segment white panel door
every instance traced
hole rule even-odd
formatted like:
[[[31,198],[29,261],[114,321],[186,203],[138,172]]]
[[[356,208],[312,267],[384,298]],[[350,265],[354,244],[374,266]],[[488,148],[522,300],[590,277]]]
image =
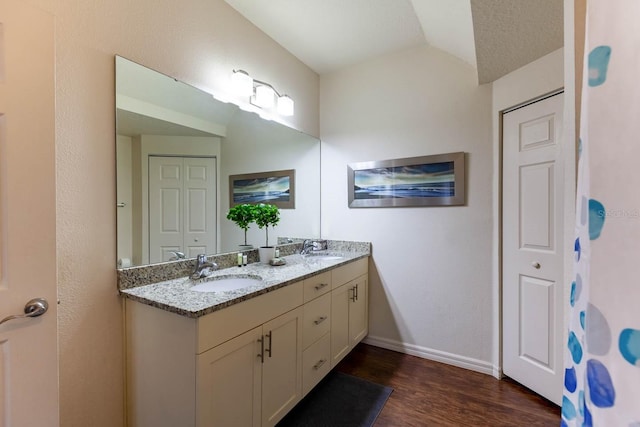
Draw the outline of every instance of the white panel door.
[[[179,157],[149,156],[149,259],[151,263],[168,261],[176,256],[171,252],[182,252],[189,258],[193,258],[202,253],[209,254],[216,253],[216,205],[216,170],[215,157]]]
[[[184,206],[184,253],[191,258],[203,253],[210,254],[217,252],[216,247],[216,170],[215,159],[210,157],[184,158],[184,173],[185,177],[184,186],[185,201]]]
[[[172,258],[171,251],[183,252],[183,188],[184,184],[183,171],[183,159],[178,157],[153,157],[149,158],[149,261],[153,263],[166,261]]]
[[[57,304],[55,170],[55,82],[54,17],[32,7],[19,0],[1,0],[0,5],[0,320],[12,315],[23,314],[27,302],[35,298],[42,298],[48,301],[48,311],[38,317],[8,320],[0,325],[0,427],[37,425],[58,426]]]
[[[505,374],[557,404],[561,402],[563,373],[563,249],[563,207],[564,181],[561,139],[563,95],[559,94],[504,114],[503,119],[503,309],[503,369]]]

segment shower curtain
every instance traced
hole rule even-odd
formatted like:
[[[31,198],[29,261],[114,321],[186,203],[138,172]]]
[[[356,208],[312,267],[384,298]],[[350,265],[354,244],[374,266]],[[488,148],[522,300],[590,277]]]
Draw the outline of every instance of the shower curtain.
[[[636,0],[588,1],[585,63],[580,132],[576,217],[574,280],[571,285],[569,330],[565,358],[564,388],[561,426],[640,427],[640,1]]]

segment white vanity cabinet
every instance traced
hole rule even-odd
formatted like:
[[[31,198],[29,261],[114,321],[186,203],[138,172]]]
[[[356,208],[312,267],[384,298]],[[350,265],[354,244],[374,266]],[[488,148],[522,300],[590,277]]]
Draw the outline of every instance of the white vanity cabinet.
[[[127,423],[128,427],[165,426],[228,427],[273,426],[291,410],[367,333],[367,276],[368,260],[363,258],[197,318],[190,318],[129,299],[125,299],[127,367]]]
[[[130,427],[220,426],[225,427],[274,426],[302,398],[302,282],[298,282],[201,317],[192,319],[129,300],[126,301],[127,331],[127,375],[128,423]]]

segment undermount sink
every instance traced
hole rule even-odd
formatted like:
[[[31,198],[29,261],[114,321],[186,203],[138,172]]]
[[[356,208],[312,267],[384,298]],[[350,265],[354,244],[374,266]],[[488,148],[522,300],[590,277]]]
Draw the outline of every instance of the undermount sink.
[[[244,274],[237,275],[226,275],[216,276],[204,279],[204,282],[198,284],[190,288],[191,291],[200,292],[221,292],[232,291],[245,288],[259,284],[262,280],[261,276]]]
[[[315,259],[328,260],[337,260],[342,259],[345,257],[334,255],[319,255],[314,257]]]
[[[337,260],[344,259],[344,256],[340,254],[334,253],[314,253],[312,252],[304,256],[308,258],[308,259],[323,260]]]

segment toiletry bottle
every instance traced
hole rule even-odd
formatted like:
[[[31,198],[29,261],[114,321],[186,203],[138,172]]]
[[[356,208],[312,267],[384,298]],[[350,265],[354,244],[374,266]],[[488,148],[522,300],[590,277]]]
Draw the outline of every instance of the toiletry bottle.
[[[247,255],[243,255],[243,264],[245,267],[248,263],[248,257]]]
[[[243,255],[240,251],[237,255],[237,263],[238,267],[242,267],[243,263]]]
[[[280,254],[279,248],[276,248],[275,251],[275,258],[279,258]]]

